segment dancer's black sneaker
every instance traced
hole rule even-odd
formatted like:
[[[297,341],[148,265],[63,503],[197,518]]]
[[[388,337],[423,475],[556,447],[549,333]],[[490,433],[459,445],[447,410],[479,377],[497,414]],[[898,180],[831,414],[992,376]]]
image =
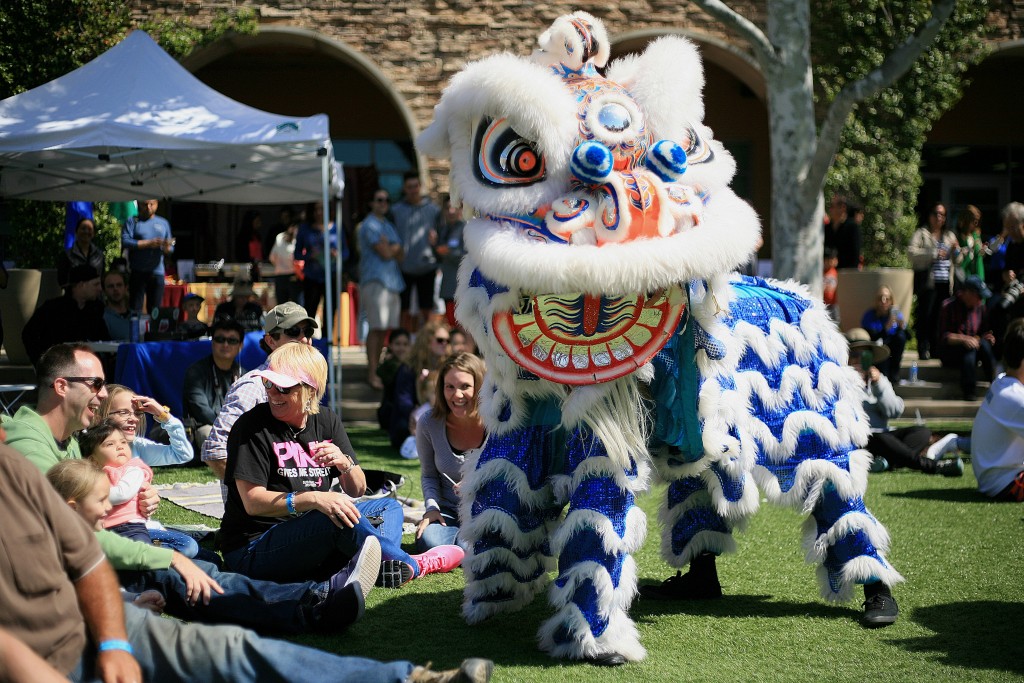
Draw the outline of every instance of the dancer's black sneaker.
[[[865,592],[864,613],[861,619],[862,625],[869,628],[878,628],[888,626],[896,622],[899,612],[898,604],[890,591],[889,587],[881,583],[866,584],[864,588]]]
[[[665,580],[660,584],[651,584],[639,586],[639,592],[642,598],[657,600],[702,600],[717,599],[722,597],[722,589],[716,575],[704,575],[698,576],[692,571],[684,575],[678,570],[676,575]]]

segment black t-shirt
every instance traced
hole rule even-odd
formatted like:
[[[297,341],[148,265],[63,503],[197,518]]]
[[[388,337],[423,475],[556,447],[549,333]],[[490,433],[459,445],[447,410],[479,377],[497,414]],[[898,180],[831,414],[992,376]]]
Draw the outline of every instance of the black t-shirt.
[[[320,467],[310,454],[310,445],[330,440],[356,462],[351,444],[340,418],[330,410],[322,408],[318,414],[308,416],[306,426],[300,431],[274,418],[267,403],[261,403],[238,418],[228,436],[225,482],[229,491],[221,527],[221,547],[225,553],[242,547],[288,517],[259,517],[246,514],[235,479],[239,479],[265,487],[269,491],[284,492],[327,491],[339,473],[335,467]]]

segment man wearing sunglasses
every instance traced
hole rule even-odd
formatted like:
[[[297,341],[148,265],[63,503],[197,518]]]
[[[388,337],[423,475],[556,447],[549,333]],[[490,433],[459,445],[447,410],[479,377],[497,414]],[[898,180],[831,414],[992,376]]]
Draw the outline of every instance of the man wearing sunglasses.
[[[201,457],[222,483],[226,468],[227,450],[227,439],[232,427],[239,416],[261,403],[266,402],[267,394],[257,373],[269,368],[268,362],[264,362],[261,366],[245,374],[232,385],[215,420],[209,435],[203,443]],[[295,342],[311,345],[314,331],[317,327],[316,321],[306,313],[306,309],[294,302],[286,302],[271,309],[264,317],[264,337],[261,341],[261,348],[268,353],[285,344]]]
[[[237,359],[244,341],[244,331],[242,325],[234,319],[227,318],[215,321],[211,328],[211,354],[195,362],[185,371],[184,393],[185,415],[191,420],[195,430],[194,443],[200,447],[210,435],[215,421],[231,387],[245,371],[241,368]]]

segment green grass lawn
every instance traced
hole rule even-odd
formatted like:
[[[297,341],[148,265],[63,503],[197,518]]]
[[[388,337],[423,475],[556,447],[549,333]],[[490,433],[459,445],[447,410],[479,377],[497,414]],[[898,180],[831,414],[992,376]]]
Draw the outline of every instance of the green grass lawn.
[[[1024,597],[1024,506],[992,503],[977,493],[970,467],[961,480],[904,471],[870,475],[867,505],[892,533],[891,561],[907,580],[894,591],[901,608],[900,620],[888,629],[866,630],[859,625],[860,601],[836,605],[821,601],[813,567],[805,563],[800,548],[802,515],[764,503],[745,533],[738,535],[739,553],[718,559],[719,573],[726,596],[718,601],[683,603],[635,601],[631,611],[649,655],[645,661],[612,670],[554,660],[536,650],[536,629],[551,612],[543,594],[525,609],[468,627],[459,615],[464,576],[460,570],[415,581],[400,590],[372,590],[365,617],[346,634],[331,637],[305,636],[295,640],[342,654],[435,663],[435,668],[451,668],[467,656],[483,656],[496,661],[495,682],[705,681],[1020,681],[1024,674]],[[408,482],[404,492],[419,498],[418,465],[392,454],[381,431],[354,425],[348,431],[365,467],[403,472]],[[659,556],[659,529],[655,521],[660,489],[640,499],[651,520],[647,542],[637,557],[641,581],[659,581],[673,572]],[[157,515],[166,522],[217,524],[165,501]],[[205,481],[210,477],[202,469],[157,469],[156,482]]]

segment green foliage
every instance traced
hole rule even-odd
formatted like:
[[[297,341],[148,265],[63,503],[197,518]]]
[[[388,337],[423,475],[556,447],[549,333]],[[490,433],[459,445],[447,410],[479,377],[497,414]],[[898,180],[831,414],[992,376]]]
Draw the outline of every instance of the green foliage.
[[[863,230],[863,252],[866,264],[874,266],[906,266],[905,248],[917,222],[914,210],[922,180],[919,169],[921,149],[934,122],[961,98],[965,71],[984,56],[982,47],[989,1],[985,0],[960,0],[934,44],[924,52],[897,83],[856,106],[842,134],[839,149],[826,182],[826,196],[833,192],[845,192],[866,209]],[[821,111],[847,83],[861,78],[880,65],[887,54],[915,32],[931,12],[928,0],[823,0],[812,3],[812,45],[816,98]]]
[[[121,230],[122,226],[119,220],[111,214],[108,203],[98,201],[94,206],[94,217],[95,231],[94,242],[105,252],[105,262],[108,267],[113,259],[121,256]]]
[[[21,200],[7,202],[8,217],[11,231],[9,250],[10,256],[20,268],[55,268],[56,257],[64,247],[64,241],[66,213],[64,204],[56,202],[45,202]],[[121,223],[110,213],[108,204],[97,202],[94,206],[94,222],[96,231],[93,242],[104,251],[106,265],[121,254]]]
[[[54,268],[56,264],[56,257],[64,249],[64,232],[65,212],[63,204],[54,202],[42,202],[22,200],[6,201],[8,219],[10,226],[8,257],[15,262],[18,268]]]
[[[208,45],[230,32],[248,35],[256,34],[258,27],[258,20],[255,10],[248,8],[239,8],[234,11],[219,11],[213,19],[209,27],[199,28],[194,26],[189,17],[181,16],[170,17],[159,21],[142,22],[138,27],[146,32],[169,54],[179,60],[191,53],[194,49]]]
[[[130,20],[130,13],[126,3],[119,0],[5,0],[0,5],[0,99],[28,90],[60,76],[84,64],[110,48],[124,37]]]
[[[4,0],[0,5],[0,99],[31,89],[63,75],[92,60],[120,41],[132,27],[129,6],[120,0]],[[24,268],[52,268],[63,243],[65,213],[62,203],[9,201],[7,211],[11,233],[5,255]],[[139,25],[178,60],[197,47],[206,45],[231,32],[254,34],[258,27],[256,12],[248,8],[218,11],[208,27],[195,27],[190,17],[175,17]],[[106,249],[107,263],[120,253],[120,227],[105,205],[96,205],[97,243]]]

